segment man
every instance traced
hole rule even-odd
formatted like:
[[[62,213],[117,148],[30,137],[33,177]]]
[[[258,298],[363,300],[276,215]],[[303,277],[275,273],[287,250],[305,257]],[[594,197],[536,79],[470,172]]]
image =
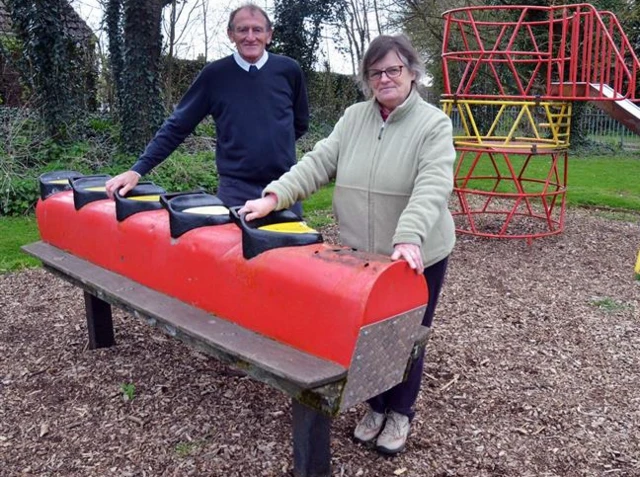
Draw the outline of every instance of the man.
[[[217,196],[228,206],[242,205],[248,200],[260,196],[264,187],[287,171],[296,162],[295,141],[308,130],[308,102],[305,82],[301,69],[295,61],[286,57],[269,53],[265,49],[272,39],[272,24],[264,10],[254,4],[245,4],[229,14],[228,37],[237,47],[236,53],[205,66],[178,105],[172,115],[168,118],[131,169],[109,180],[106,185],[107,193],[112,199],[117,190],[123,196],[136,185],[141,178],[169,156],[209,113],[216,123],[216,161],[219,177]],[[302,207],[298,204],[292,210],[300,215]]]

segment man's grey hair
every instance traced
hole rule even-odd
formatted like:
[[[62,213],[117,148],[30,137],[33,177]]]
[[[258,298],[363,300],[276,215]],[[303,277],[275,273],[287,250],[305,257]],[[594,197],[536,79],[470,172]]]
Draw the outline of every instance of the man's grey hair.
[[[378,36],[370,43],[363,57],[359,73],[357,78],[361,89],[366,97],[371,97],[372,93],[367,77],[369,71],[372,65],[383,58],[391,51],[395,51],[405,67],[415,75],[414,83],[417,83],[425,74],[424,64],[408,37],[403,34],[391,36],[387,35]]]
[[[249,2],[242,5],[231,12],[229,17],[228,26],[228,31],[234,31],[234,20],[236,15],[242,10],[246,9],[253,13],[259,12],[266,20],[267,31],[272,31],[272,23],[265,10],[251,2]]]

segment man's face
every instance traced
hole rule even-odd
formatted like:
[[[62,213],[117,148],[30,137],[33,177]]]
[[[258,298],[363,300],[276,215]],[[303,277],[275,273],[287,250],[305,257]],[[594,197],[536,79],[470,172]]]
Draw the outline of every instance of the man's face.
[[[267,22],[263,15],[258,11],[252,11],[249,9],[241,9],[235,16],[233,22],[233,30],[228,30],[229,39],[236,44],[237,50],[241,57],[250,63],[254,63],[261,58],[266,47],[271,41],[272,31],[267,29]]]

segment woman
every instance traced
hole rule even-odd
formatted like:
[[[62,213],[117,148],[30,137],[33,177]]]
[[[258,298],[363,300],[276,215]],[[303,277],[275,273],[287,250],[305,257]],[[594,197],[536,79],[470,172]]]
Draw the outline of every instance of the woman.
[[[404,259],[416,273],[424,273],[429,288],[429,299],[422,325],[430,327],[447,266],[447,261],[455,242],[454,224],[447,205],[453,185],[453,165],[455,157],[451,122],[443,112],[422,100],[415,88],[423,73],[422,64],[414,48],[404,35],[394,36],[381,36],[372,41],[364,56],[359,77],[363,90],[371,99],[348,108],[331,133],[286,174],[266,187],[261,199],[248,201],[240,211],[250,220],[262,217],[275,209],[283,209],[306,197],[335,178],[333,207],[343,244],[358,249],[391,256],[393,260]],[[359,442],[374,443],[377,450],[386,454],[396,454],[404,448],[421,382],[424,355],[414,363],[406,381],[368,401],[369,409],[354,431],[354,438]]]

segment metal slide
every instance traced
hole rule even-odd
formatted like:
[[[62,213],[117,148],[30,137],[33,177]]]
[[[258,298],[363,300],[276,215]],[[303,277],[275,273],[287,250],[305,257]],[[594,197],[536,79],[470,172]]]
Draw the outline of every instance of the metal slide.
[[[614,91],[610,86],[603,84],[589,83],[589,96],[594,95],[598,97],[603,96],[607,98],[613,99],[613,101],[592,101],[596,106],[624,125],[633,132],[640,135],[640,107],[631,100],[623,97]]]

